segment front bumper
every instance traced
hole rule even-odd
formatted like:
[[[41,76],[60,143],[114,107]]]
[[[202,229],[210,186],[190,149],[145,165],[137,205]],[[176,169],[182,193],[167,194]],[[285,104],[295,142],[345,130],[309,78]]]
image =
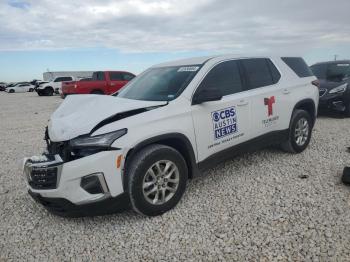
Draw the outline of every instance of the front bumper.
[[[350,98],[347,92],[344,93],[332,94],[327,93],[321,96],[320,95],[319,104],[319,108],[322,109],[331,109],[339,111],[344,111],[347,104],[348,105],[350,102]]]
[[[114,150],[112,151],[104,151],[68,162],[63,162],[59,155],[39,157],[33,157],[24,161],[24,172],[29,192],[32,197],[39,202],[46,208],[54,213],[62,215],[65,213],[71,213],[75,214],[75,211],[84,215],[90,213],[94,214],[93,210],[99,211],[96,207],[105,203],[111,207],[111,210],[105,207],[101,209],[108,213],[116,210],[116,202],[122,207],[129,204],[119,202],[125,200],[122,180],[122,170],[123,164],[118,168],[116,162],[117,157],[121,154],[121,150]],[[105,183],[103,192],[97,193],[89,193],[81,186],[82,178],[95,174],[102,176]],[[82,210],[87,209],[87,211]]]
[[[50,198],[41,196],[39,193],[35,193],[30,190],[28,190],[29,195],[37,202],[41,204],[50,212],[56,215],[66,217],[76,217],[93,216],[109,214],[120,212],[124,211],[130,208],[130,202],[129,197],[127,193],[123,193],[113,198],[108,198],[101,201],[80,205],[74,204],[68,200],[63,198]]]

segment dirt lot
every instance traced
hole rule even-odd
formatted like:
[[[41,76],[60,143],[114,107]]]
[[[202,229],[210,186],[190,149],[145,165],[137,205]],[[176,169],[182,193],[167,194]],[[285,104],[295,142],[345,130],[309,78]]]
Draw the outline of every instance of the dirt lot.
[[[0,92],[0,247],[0,260],[95,260],[99,259],[120,261],[131,260],[176,260],[205,261],[230,260],[269,261],[273,260],[314,261],[350,261],[350,188],[340,184],[340,178],[344,165],[350,164],[350,154],[346,152],[346,147],[350,145],[350,120],[325,116],[319,118],[315,128],[310,146],[306,151],[298,155],[290,155],[275,149],[268,149],[236,158],[208,171],[201,177],[190,181],[185,196],[176,208],[160,217],[152,218],[143,217],[130,211],[120,214],[91,218],[68,219],[53,216],[32,200],[26,191],[25,181],[22,176],[21,163],[23,158],[40,152],[44,149],[43,133],[50,115],[62,101],[59,97],[38,97],[35,93],[11,94]]]

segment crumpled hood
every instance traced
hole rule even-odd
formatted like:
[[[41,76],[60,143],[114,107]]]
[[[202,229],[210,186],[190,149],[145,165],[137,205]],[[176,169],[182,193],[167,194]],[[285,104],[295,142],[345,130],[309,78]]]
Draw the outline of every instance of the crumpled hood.
[[[167,102],[159,101],[160,102],[133,100],[104,95],[71,95],[66,98],[56,111],[52,115],[48,127],[49,136],[52,141],[56,142],[67,141],[78,136],[90,133],[91,130],[99,123],[107,118],[117,114],[133,110],[157,106],[165,105]]]

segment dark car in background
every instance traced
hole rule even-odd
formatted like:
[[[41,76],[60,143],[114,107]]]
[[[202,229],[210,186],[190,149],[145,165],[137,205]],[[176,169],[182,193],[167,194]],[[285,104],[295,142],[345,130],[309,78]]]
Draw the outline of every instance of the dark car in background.
[[[320,94],[319,107],[321,109],[331,109],[343,112],[348,116],[350,116],[350,60],[344,60],[340,61],[336,61],[324,62],[315,64],[310,67],[314,74],[320,81],[319,96]]]
[[[0,91],[5,91],[7,84],[4,82],[0,82]]]

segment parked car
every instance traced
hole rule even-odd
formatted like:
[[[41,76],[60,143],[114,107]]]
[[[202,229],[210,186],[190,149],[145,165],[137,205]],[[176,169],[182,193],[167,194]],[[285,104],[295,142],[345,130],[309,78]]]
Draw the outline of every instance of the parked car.
[[[98,72],[94,72],[91,80],[84,80],[69,82],[65,82],[62,86],[62,97],[72,94],[105,94],[109,95],[114,93],[122,88],[127,82],[131,80],[136,76],[133,74],[128,72],[118,71],[106,71],[104,72],[100,71]]]
[[[36,88],[36,92],[37,92],[39,96],[51,96],[54,94],[59,94],[61,91],[62,86],[62,82],[69,81],[73,81],[74,79],[74,77],[70,76],[66,77],[57,77],[55,78],[51,81],[47,83],[40,85]]]
[[[4,82],[0,82],[0,91],[5,91],[7,84]]]
[[[319,88],[320,102],[319,107],[325,109],[332,109],[343,112],[348,116],[350,116],[350,60],[345,60],[341,61],[332,61],[320,63],[315,64],[311,66],[311,69],[315,75],[320,81],[320,90]]]
[[[5,91],[9,93],[18,93],[29,92],[33,92],[34,90],[34,86],[29,83],[25,82],[19,82],[21,83],[12,84],[7,87],[6,87]]]
[[[69,96],[51,116],[46,132],[47,153],[24,160],[24,170],[30,195],[52,212],[66,216],[90,215],[96,212],[112,212],[130,204],[135,211],[148,216],[160,215],[174,207],[180,200],[185,190],[188,179],[200,174],[204,170],[243,151],[252,150],[271,144],[280,145],[286,152],[299,153],[305,150],[309,144],[316,117],[319,96],[316,78],[302,58],[288,57],[240,57],[227,55],[189,59],[155,65],[138,76],[118,93],[111,96],[83,95]]]

